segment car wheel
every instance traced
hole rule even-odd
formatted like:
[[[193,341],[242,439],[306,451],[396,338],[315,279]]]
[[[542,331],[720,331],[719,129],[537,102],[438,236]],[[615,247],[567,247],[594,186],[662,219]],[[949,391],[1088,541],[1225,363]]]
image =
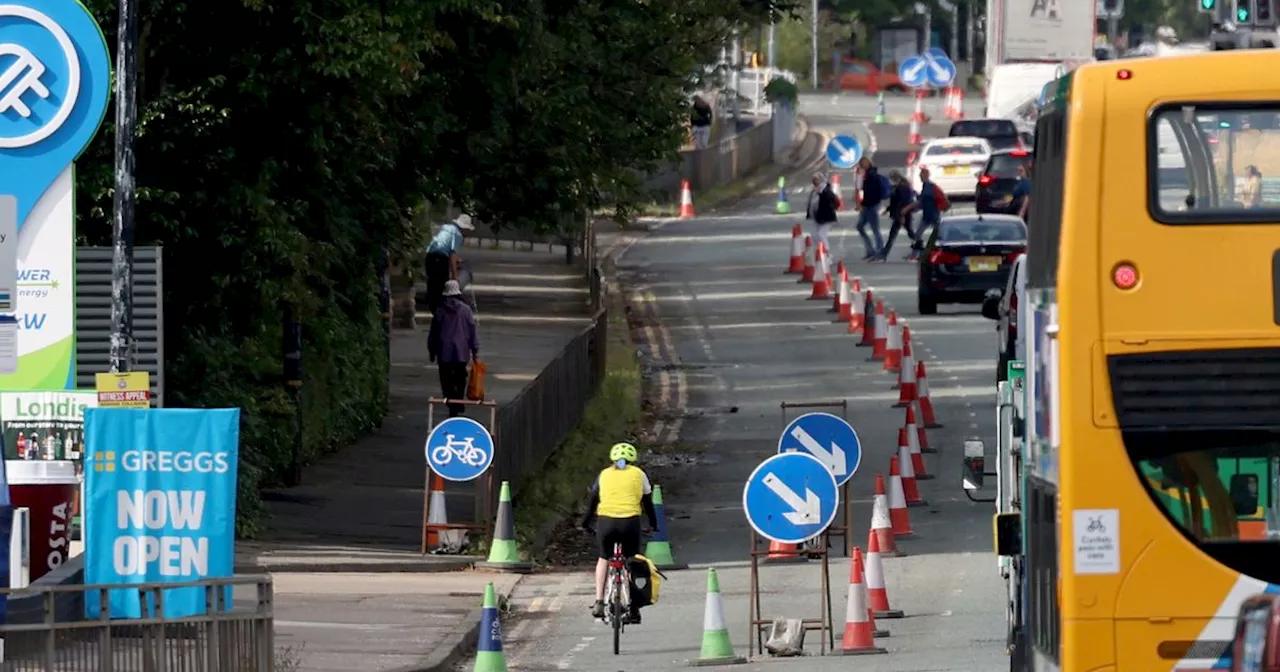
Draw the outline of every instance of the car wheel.
[[[933,296],[919,290],[918,295],[918,312],[922,315],[933,315],[937,313],[938,307],[938,302]]]

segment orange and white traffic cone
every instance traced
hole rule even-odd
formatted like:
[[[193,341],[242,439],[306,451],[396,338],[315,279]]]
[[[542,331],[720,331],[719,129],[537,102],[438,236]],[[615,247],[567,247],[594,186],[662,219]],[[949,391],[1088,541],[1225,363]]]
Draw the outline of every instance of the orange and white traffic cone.
[[[875,300],[872,292],[869,288],[865,293],[864,310],[864,321],[861,340],[857,347],[873,347],[874,352],[875,331],[877,323],[884,322],[883,305]]]
[[[895,406],[896,408],[909,407],[917,398],[916,365],[913,354],[910,339],[904,339],[902,359],[902,364],[900,368],[898,381],[899,399]],[[904,334],[909,334],[909,330],[904,330]]]
[[[839,652],[844,655],[885,654],[886,650],[874,644],[874,627],[871,621],[871,614],[869,600],[864,579],[864,571],[861,553],[857,548],[851,557],[846,616],[846,624]]]
[[[806,249],[805,238],[800,224],[793,225],[789,264],[787,269],[784,273],[788,274],[803,273],[805,265],[805,255]]]
[[[839,312],[840,298],[840,290],[842,281],[847,282],[847,274],[843,260],[837,260],[833,279],[832,296],[832,306],[828,312]]]
[[[890,329],[887,341],[883,368],[886,372],[897,373],[901,366],[905,326],[897,322],[896,313],[890,313]]]
[[[908,439],[905,428],[901,428],[899,432],[897,454],[899,465],[899,474],[902,484],[903,491],[907,507],[913,507],[924,506],[928,503],[921,497],[916,477]]]
[[[902,610],[893,609],[890,605],[881,559],[881,550],[876,535],[870,534],[868,540],[868,548],[865,558],[865,570],[869,604],[875,618],[897,619],[906,616]]]
[[[867,568],[866,557],[861,548],[855,546],[852,550],[851,564],[854,557],[860,561],[863,573],[862,578],[862,582],[866,588],[868,593],[868,597],[867,620],[870,625],[873,638],[883,638],[892,635],[889,631],[879,628],[876,622],[875,612],[870,603],[869,594],[870,586],[867,575]]]
[[[824,243],[818,243],[815,265],[815,271],[812,284],[811,300],[825,299],[830,297],[829,286],[829,274],[827,271],[827,262],[826,249]]]
[[[911,466],[917,481],[924,480],[930,480],[934,477],[926,472],[924,460],[919,447],[918,442],[912,439],[912,425],[909,424],[900,429],[900,435],[906,442],[911,460]]]
[[[836,291],[833,283],[830,250],[826,243],[821,244],[822,250],[822,257],[821,262],[818,267],[824,278],[826,286],[826,291],[828,296]]]
[[[925,363],[921,361],[917,363],[917,402],[920,408],[922,417],[922,427],[930,429],[942,428],[941,424],[937,422],[935,416],[929,393]]]
[[[924,89],[917,89],[915,97],[915,107],[911,121],[922,124],[928,122],[928,118],[925,114],[924,109],[924,103],[927,93]]]
[[[889,311],[887,320],[877,319],[875,323],[875,335],[872,354],[868,361],[883,361],[886,355],[888,342],[888,334],[892,332],[897,324],[896,311]],[[883,301],[877,301],[876,313],[878,317],[884,315]]]
[[[910,523],[903,482],[900,473],[900,465],[898,456],[892,456],[890,462],[890,474],[888,500],[890,517],[893,533],[896,538],[911,537],[915,535]]]
[[[918,146],[922,142],[921,133],[921,127],[920,122],[913,119],[910,123],[908,133],[908,143],[912,146]]]
[[[853,297],[851,283],[846,273],[841,279],[840,286],[840,290],[837,296],[837,315],[834,322],[851,322],[853,313]]]
[[[839,211],[843,210],[843,201],[841,179],[839,173],[833,173],[830,177],[830,185],[833,193],[836,197],[836,210]]]
[[[815,268],[814,257],[816,253],[815,246],[813,245],[811,237],[806,235],[804,240],[805,248],[805,254],[804,265],[802,271],[802,275],[797,284],[808,283],[812,282],[816,271]]]
[[[955,96],[953,104],[953,108],[954,120],[962,120],[965,118],[964,109],[964,90],[958,87],[954,87]]]
[[[778,542],[770,540],[768,555],[761,561],[768,564],[787,564],[807,562],[807,557],[800,553],[798,545]]]
[[[897,547],[891,519],[888,498],[886,494],[885,480],[882,474],[877,473],[875,480],[875,490],[869,536],[875,537],[882,553],[895,557],[901,557],[907,555]]]
[[[695,217],[691,188],[690,184],[688,180],[682,180],[681,196],[681,200],[679,216],[682,219],[687,219]]]
[[[938,452],[929,446],[927,432],[917,422],[916,415],[913,408],[908,406],[906,410],[904,423],[909,433],[909,437],[912,441],[912,445],[918,448],[920,453],[931,454]]]

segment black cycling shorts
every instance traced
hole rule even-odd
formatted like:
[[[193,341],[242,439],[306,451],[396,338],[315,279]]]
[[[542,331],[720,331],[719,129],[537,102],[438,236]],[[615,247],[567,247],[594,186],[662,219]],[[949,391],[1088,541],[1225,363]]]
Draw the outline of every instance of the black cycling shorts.
[[[624,557],[631,557],[640,553],[640,548],[642,532],[641,517],[618,518],[599,517],[596,526],[596,535],[600,551],[599,557],[605,559],[612,559],[615,544],[621,544]]]

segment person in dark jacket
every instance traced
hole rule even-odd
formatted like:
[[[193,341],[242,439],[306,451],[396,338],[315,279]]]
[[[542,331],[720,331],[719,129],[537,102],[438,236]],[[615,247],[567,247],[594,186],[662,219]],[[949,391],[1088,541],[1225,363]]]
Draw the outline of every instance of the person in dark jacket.
[[[909,239],[914,242],[917,238],[911,227],[912,216],[908,208],[915,200],[915,195],[910,185],[898,170],[892,170],[889,176],[890,182],[893,186],[888,202],[887,212],[891,222],[891,227],[880,256],[880,261],[886,261],[898,233],[900,229],[905,229]]]
[[[880,261],[883,241],[879,226],[879,209],[882,203],[889,195],[884,188],[877,167],[865,155],[858,163],[863,176],[861,197],[859,202],[860,210],[857,227],[858,232],[864,243],[865,252],[864,261]],[[874,248],[867,230],[869,226],[874,237]]]
[[[690,120],[691,132],[696,150],[708,147],[713,121],[713,111],[711,106],[702,96],[695,96]]]
[[[428,336],[429,361],[438,363],[443,397],[452,400],[465,400],[468,381],[468,364],[478,356],[478,339],[475,318],[470,306],[464,300],[457,280],[449,280],[444,283],[441,300],[433,315]],[[448,404],[450,418],[464,414],[465,404]]]
[[[820,243],[830,252],[829,233],[832,225],[837,222],[837,197],[826,177],[823,173],[819,172],[812,176],[813,189],[810,194],[806,214],[806,219],[812,220],[816,223],[815,240]]]

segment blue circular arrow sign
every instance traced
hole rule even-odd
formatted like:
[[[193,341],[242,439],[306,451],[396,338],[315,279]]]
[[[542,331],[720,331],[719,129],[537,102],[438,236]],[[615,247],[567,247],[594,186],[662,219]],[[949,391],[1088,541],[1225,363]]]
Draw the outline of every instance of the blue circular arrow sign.
[[[841,487],[848,482],[858,469],[861,457],[860,440],[854,428],[843,418],[827,413],[816,412],[799,416],[790,422],[779,437],[778,453],[799,452],[813,456],[826,466]]]
[[[928,80],[928,73],[929,61],[925,56],[917,55],[904,59],[899,66],[898,75],[903,84],[912,88],[917,88],[925,85]]]
[[[826,150],[827,159],[832,166],[839,169],[846,169],[854,167],[862,157],[862,149],[856,138],[848,135],[837,135],[830,140]]]
[[[475,420],[463,417],[454,417],[441,422],[428,436],[425,447],[426,458],[433,471],[443,479],[458,482],[472,480],[480,476],[491,466],[494,455],[494,442],[488,430]]]
[[[807,453],[789,452],[770,457],[761,463],[748,478],[743,495],[744,510],[749,523],[755,531],[766,538],[779,543],[799,544],[815,537],[828,528],[833,521],[839,508],[839,489],[835,479],[826,465]]]

